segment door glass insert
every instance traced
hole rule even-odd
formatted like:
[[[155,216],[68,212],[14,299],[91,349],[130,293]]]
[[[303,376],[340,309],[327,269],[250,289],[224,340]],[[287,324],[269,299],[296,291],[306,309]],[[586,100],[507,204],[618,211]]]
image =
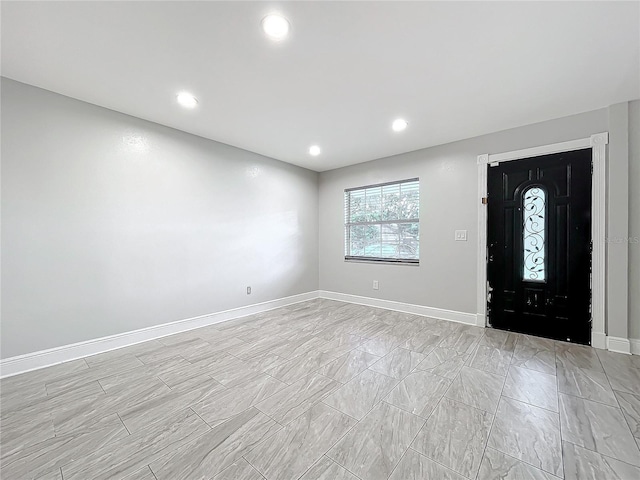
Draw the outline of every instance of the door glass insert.
[[[546,192],[541,186],[533,186],[526,189],[523,194],[523,279],[529,281],[545,281],[545,232]]]

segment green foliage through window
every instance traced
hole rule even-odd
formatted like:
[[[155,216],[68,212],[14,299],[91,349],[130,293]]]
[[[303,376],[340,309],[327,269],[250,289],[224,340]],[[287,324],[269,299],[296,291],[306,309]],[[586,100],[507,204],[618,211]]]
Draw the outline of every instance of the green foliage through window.
[[[419,259],[419,179],[411,179],[402,181],[345,190],[345,258],[354,259],[417,263]]]

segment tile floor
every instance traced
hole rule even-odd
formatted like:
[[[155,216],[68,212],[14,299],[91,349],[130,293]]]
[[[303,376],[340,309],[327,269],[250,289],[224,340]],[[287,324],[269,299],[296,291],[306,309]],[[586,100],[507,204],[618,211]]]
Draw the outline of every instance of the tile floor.
[[[1,381],[1,478],[6,479],[88,480],[95,479],[162,480],[320,480],[502,479],[519,480],[557,479],[640,480],[640,357],[622,355],[554,341],[327,300],[314,300],[5,379]]]

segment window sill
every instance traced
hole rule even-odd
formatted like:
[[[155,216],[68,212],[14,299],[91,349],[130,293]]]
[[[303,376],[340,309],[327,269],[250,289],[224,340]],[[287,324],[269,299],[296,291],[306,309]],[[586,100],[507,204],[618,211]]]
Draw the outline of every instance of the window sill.
[[[369,264],[406,266],[419,267],[420,265],[419,261],[407,261],[385,260],[380,260],[360,258],[348,258],[344,258],[345,263],[364,263]]]

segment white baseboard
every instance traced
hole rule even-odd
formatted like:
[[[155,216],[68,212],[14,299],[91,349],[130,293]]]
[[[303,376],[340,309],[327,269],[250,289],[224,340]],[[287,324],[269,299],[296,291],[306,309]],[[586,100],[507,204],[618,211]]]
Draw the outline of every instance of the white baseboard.
[[[476,314],[461,312],[418,305],[398,302],[373,298],[328,291],[320,290],[319,295],[322,298],[369,306],[424,316],[471,325],[476,325],[477,321]]]
[[[317,298],[323,298],[425,316],[470,325],[485,326],[485,315],[468,313],[374,298],[320,290],[305,293],[209,314],[137,330],[77,343],[8,358],[0,360],[0,378],[3,378],[116,349],[238,318]],[[603,334],[594,334],[592,343],[595,348],[607,348],[613,352],[640,354],[640,339],[627,339],[607,336]]]
[[[630,340],[626,338],[607,336],[607,350],[618,353],[629,354],[631,353],[631,349]]]
[[[640,355],[640,339],[629,339],[630,345],[630,350],[631,354],[638,355]]]
[[[7,377],[116,349],[214,324],[262,312],[292,304],[314,299],[319,297],[319,291],[313,291],[305,293],[204,315],[123,333],[36,352],[8,358],[0,360],[0,378]]]

